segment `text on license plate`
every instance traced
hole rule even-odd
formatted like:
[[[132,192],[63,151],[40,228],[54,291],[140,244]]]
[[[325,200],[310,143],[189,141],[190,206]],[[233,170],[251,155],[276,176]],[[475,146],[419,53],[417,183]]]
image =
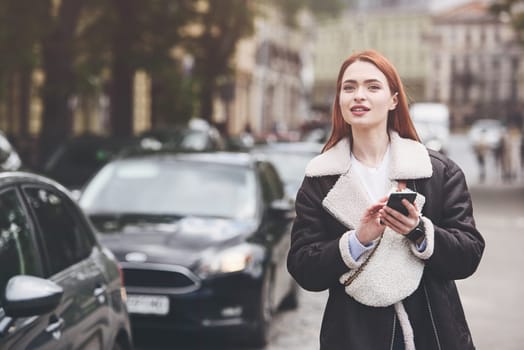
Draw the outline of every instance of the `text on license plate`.
[[[169,298],[166,296],[137,295],[128,294],[127,297],[127,308],[130,313],[141,314],[149,314],[164,315],[168,314],[169,310]]]

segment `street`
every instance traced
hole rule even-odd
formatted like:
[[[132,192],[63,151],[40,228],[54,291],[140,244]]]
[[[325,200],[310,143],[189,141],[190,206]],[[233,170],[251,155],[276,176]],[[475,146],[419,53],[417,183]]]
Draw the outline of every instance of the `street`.
[[[524,266],[524,254],[520,253],[524,242],[524,185],[522,179],[513,184],[505,184],[500,180],[493,162],[489,159],[487,179],[483,184],[478,183],[478,170],[465,135],[453,135],[449,155],[464,169],[474,204],[474,213],[478,227],[487,242],[483,259],[477,272],[470,278],[457,282],[474,341],[478,350],[521,350],[524,343],[524,298],[524,282],[522,278],[522,266]],[[318,338],[323,307],[327,293],[313,293],[302,291],[298,310],[278,313],[275,317],[272,326],[270,343],[265,350],[311,350],[318,349]],[[158,347],[140,347],[140,349],[214,349],[218,348],[231,349],[232,345],[217,346],[215,341],[207,342],[202,339],[193,339],[181,345],[176,336],[159,341]]]

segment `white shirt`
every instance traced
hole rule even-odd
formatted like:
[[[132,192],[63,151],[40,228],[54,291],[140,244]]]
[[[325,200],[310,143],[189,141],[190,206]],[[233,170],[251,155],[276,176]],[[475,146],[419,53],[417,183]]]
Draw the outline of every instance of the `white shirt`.
[[[376,202],[390,192],[388,174],[390,159],[390,148],[389,144],[381,162],[377,167],[369,167],[361,163],[351,152],[351,163],[364,186],[372,202]]]

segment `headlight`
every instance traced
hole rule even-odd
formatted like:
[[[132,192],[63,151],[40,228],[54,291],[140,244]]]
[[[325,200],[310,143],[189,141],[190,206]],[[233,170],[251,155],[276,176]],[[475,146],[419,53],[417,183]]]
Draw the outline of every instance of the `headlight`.
[[[261,247],[246,243],[220,251],[215,251],[206,253],[196,271],[200,278],[205,278],[213,275],[233,273],[243,271],[250,273],[254,276],[258,276],[262,271],[262,264],[264,253]]]

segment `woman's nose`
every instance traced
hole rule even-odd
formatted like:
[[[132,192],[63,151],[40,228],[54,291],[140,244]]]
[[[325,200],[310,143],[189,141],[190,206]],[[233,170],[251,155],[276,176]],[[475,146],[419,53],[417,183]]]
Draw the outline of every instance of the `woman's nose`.
[[[354,98],[356,100],[361,100],[365,99],[364,89],[362,87],[358,87],[355,89]]]

